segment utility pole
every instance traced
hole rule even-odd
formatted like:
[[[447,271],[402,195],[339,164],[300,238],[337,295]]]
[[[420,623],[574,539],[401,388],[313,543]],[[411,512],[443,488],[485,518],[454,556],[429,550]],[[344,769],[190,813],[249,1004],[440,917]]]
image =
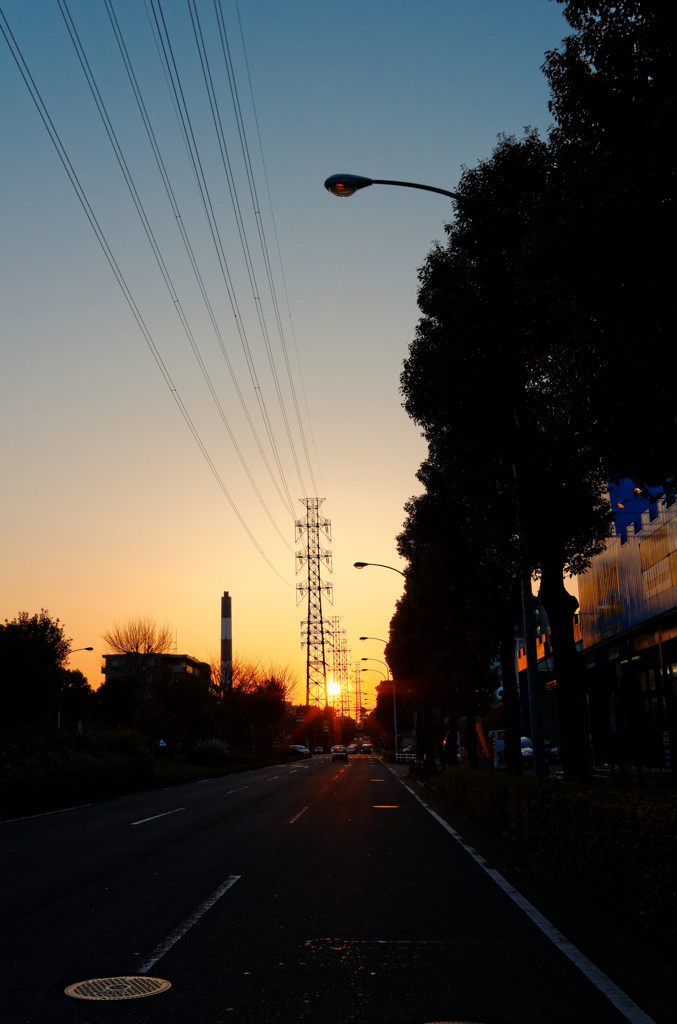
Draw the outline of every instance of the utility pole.
[[[324,621],[322,610],[322,593],[331,602],[333,598],[333,584],[323,581],[321,571],[323,566],[331,573],[331,552],[321,544],[322,536],[331,541],[331,522],[319,514],[323,498],[300,498],[306,509],[306,516],[296,521],[296,541],[305,536],[305,549],[296,553],[297,574],[305,565],[307,570],[306,581],[297,584],[297,604],[307,595],[307,618],[301,622],[301,644],[306,647],[306,708],[312,704],[323,707],[328,706],[327,685],[327,666],[326,647],[331,637],[331,625]]]

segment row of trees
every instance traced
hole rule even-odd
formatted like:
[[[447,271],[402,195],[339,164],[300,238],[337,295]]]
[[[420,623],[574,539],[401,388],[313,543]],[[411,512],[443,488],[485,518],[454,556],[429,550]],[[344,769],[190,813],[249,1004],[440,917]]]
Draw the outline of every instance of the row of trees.
[[[558,0],[574,33],[546,57],[543,69],[551,90],[550,110],[556,122],[546,141],[529,129],[521,139],[502,137],[491,157],[461,175],[455,221],[446,227],[447,244],[434,246],[419,273],[421,319],[400,379],[404,405],[428,441],[428,456],[418,474],[425,493],[410,500],[398,550],[408,562],[405,591],[393,618],[387,656],[395,675],[411,683],[421,708],[442,706],[450,716],[473,715],[493,684],[489,665],[502,660],[506,722],[513,744],[508,750],[508,766],[518,766],[519,709],[514,686],[514,632],[519,619],[520,580],[536,578],[550,623],[565,775],[584,778],[589,767],[583,727],[583,692],[571,625],[576,605],[563,580],[583,572],[610,532],[611,511],[606,496],[607,481],[630,476],[641,489],[658,486],[672,495],[677,475],[674,322],[675,172],[670,140],[676,111],[674,64],[675,15],[669,6],[634,0],[606,3]]]
[[[203,665],[203,672],[194,674],[163,672],[155,656],[170,653],[174,641],[170,628],[158,625],[148,616],[133,619],[108,631],[101,637],[112,652],[124,656],[124,671],[110,676],[95,692],[81,673],[66,668],[72,645],[61,622],[44,609],[34,615],[24,612],[0,625],[0,697],[5,727],[29,726],[50,733],[58,726],[72,731],[82,724],[134,729],[154,745],[162,739],[172,750],[214,738],[247,750],[266,750],[294,727],[287,722],[295,680],[288,668],[241,660],[233,664],[233,685],[225,693],[222,689],[218,662]]]

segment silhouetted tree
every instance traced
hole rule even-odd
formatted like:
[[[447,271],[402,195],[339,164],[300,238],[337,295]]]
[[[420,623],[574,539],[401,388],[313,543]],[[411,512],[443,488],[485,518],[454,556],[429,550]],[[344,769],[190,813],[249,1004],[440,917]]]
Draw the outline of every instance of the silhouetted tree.
[[[169,653],[174,643],[174,636],[171,629],[168,625],[160,626],[147,615],[131,619],[122,625],[114,624],[112,628],[103,634],[102,638],[114,653],[125,654],[144,654]]]
[[[23,610],[14,620],[6,620],[0,627],[0,699],[4,722],[34,721],[54,710],[64,682],[63,667],[68,657],[71,640],[65,637],[64,627],[58,618],[52,619],[45,608],[31,616]]]
[[[550,109],[556,120],[551,143],[558,171],[558,191],[549,195],[535,233],[535,259],[540,268],[547,260],[549,292],[558,304],[559,314],[586,388],[579,405],[584,408],[590,434],[611,479],[630,477],[641,485],[662,483],[671,491],[677,467],[674,439],[677,427],[674,385],[676,370],[674,277],[676,224],[675,169],[672,138],[677,117],[677,77],[675,73],[677,18],[673,5],[647,0],[619,0],[613,3],[560,0],[572,32],[557,49],[547,54],[544,69],[551,91]]]
[[[409,561],[404,592],[391,622],[387,657],[399,684],[407,682],[411,701],[417,712],[417,753],[428,760],[441,759],[447,719],[454,734],[457,717],[467,715],[472,719],[484,711],[497,684],[489,668],[497,658],[501,622],[510,608],[501,603],[501,580],[498,567],[487,559],[489,536],[472,522],[471,511],[459,495],[448,489],[442,468],[425,462],[418,475],[426,485],[425,493],[407,502],[407,518],[398,540],[398,552]]]
[[[130,619],[123,625],[116,624],[100,637],[114,654],[127,655],[126,664],[128,680],[132,687],[138,705],[149,696],[153,669],[152,655],[169,653],[174,643],[174,637],[170,627],[166,625],[159,626],[149,615]],[[125,687],[118,687],[120,697]]]
[[[95,705],[94,692],[85,676],[79,671],[62,668],[60,671],[59,688],[56,700],[56,704],[62,728],[73,728],[90,717],[94,710]]]
[[[425,481],[428,492],[447,504],[450,530],[447,591],[457,590],[452,618],[468,625],[468,635],[482,629],[481,608],[473,599],[472,581],[466,591],[472,598],[466,613],[461,610],[464,582],[476,567],[484,594],[498,597],[500,634],[505,636],[505,619],[514,600],[514,585],[522,576],[541,575],[543,597],[553,633],[553,654],[556,665],[564,766],[569,778],[587,774],[587,754],[584,747],[583,702],[572,631],[574,603],[564,587],[563,575],[583,571],[609,531],[610,510],[605,498],[605,464],[587,428],[587,381],[577,374],[576,358],[558,318],[559,309],[545,285],[547,266],[535,276],[532,226],[558,177],[551,150],[533,131],[527,131],[523,139],[501,138],[491,159],[464,173],[459,184],[458,220],[447,228],[448,244],[434,248],[420,272],[419,305],[423,314],[401,377],[406,410],[422,427],[430,449]],[[467,648],[467,655],[478,666],[481,660]]]

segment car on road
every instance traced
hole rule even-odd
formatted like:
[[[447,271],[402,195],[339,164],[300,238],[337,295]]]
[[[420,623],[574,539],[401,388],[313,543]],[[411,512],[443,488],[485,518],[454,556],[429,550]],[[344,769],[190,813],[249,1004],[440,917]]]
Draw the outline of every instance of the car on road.
[[[314,749],[314,753],[317,754],[323,754],[325,749],[321,746],[316,746]]]
[[[361,749],[361,753],[370,755],[373,754],[373,748],[371,744],[362,744]]]
[[[311,753],[310,749],[303,745],[293,744],[288,747],[289,754],[293,756],[295,755],[301,757],[310,757]]]
[[[357,753],[357,745],[355,744],[350,744],[346,749],[348,755],[353,755]]]
[[[343,760],[347,762],[348,758],[348,754],[345,746],[341,745],[334,745],[331,750],[332,761]]]

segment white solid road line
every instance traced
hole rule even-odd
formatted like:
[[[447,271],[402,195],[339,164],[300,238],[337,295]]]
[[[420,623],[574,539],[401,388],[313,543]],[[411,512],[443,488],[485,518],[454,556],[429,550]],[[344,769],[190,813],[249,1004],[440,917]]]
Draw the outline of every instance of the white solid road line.
[[[178,927],[163,940],[155,949],[151,955],[138,969],[137,974],[146,974],[205,914],[241,877],[240,875],[232,875],[227,878],[208,899],[198,906],[194,912]]]
[[[467,852],[485,872],[543,933],[583,974],[612,1004],[631,1024],[656,1024],[649,1016],[599,968],[591,961],[495,869],[491,867],[479,853],[416,793],[412,790],[393,772],[401,783],[428,812]]]
[[[138,825],[164,817],[172,814],[177,813],[186,809],[185,807],[180,807],[167,812],[165,812],[143,819],[136,821],[130,823],[130,826],[134,826]]]
[[[308,806],[302,808],[299,812],[290,819],[289,819],[288,823],[291,824],[295,823],[308,809]]]

